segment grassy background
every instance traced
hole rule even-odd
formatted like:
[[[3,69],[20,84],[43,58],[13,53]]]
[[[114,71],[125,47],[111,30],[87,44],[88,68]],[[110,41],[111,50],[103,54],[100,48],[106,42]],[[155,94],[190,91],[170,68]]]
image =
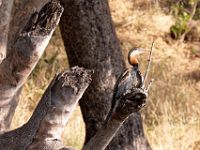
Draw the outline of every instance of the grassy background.
[[[200,52],[200,42],[181,43],[177,41],[173,41],[169,36],[169,30],[172,24],[174,24],[174,17],[167,12],[167,4],[160,4],[158,0],[153,2],[149,0],[109,0],[111,11],[117,34],[123,50],[124,57],[127,63],[126,57],[129,49],[133,47],[142,47],[149,50],[153,40],[156,40],[153,57],[153,61],[150,76],[155,79],[149,93],[150,93],[146,107],[141,111],[144,123],[145,133],[151,145],[154,150],[179,150],[200,149],[200,121],[200,58],[195,55]],[[67,57],[65,53],[64,48],[59,29],[57,29],[52,38],[41,60],[25,85],[22,91],[19,104],[16,110],[12,124],[12,128],[17,128],[26,122],[30,117],[44,91],[55,74],[68,67]],[[64,132],[63,137],[65,144],[80,149],[84,141],[85,133],[85,129],[79,106],[77,106],[76,110],[70,120]],[[147,53],[140,57],[141,69],[144,72],[148,56]]]

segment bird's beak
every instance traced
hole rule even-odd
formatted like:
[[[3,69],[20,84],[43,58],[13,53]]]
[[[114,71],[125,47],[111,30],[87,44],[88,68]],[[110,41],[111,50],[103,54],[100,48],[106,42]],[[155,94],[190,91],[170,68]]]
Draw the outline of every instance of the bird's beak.
[[[146,50],[142,48],[137,48],[137,50],[135,50],[130,54],[133,56],[135,56],[145,52]]]
[[[142,48],[139,48],[138,52],[139,51],[141,53],[145,52],[146,50]]]

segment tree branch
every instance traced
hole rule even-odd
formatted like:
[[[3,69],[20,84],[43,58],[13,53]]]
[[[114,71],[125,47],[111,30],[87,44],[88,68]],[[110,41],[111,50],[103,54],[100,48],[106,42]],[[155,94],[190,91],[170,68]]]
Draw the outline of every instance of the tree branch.
[[[143,88],[144,88],[146,80],[147,80],[148,75],[150,67],[150,66],[152,59],[152,54],[154,43],[154,42],[153,40],[151,47],[150,54],[149,55],[148,62],[145,74],[144,75],[143,84]]]
[[[26,80],[29,75],[32,71],[40,58],[50,39],[60,19],[61,15],[63,11],[63,7],[59,3],[55,1],[51,1],[44,6],[39,12],[35,12],[30,19],[18,36],[13,47],[13,52],[8,54],[6,58],[0,66],[0,107],[2,111],[0,113],[0,132],[4,131],[9,126],[6,126],[7,120],[6,120],[8,113],[13,110],[10,110],[11,102],[13,97]]]
[[[83,68],[73,67],[72,69],[64,72],[55,77],[47,89],[45,93],[41,99],[30,120],[22,127],[4,134],[0,136],[0,149],[12,150],[13,149],[43,150],[44,148],[50,150],[57,149],[71,149],[69,148],[65,148],[61,140],[61,135],[66,124],[70,116],[74,110],[77,103],[82,96],[84,92],[91,82],[91,78],[92,72]]]
[[[108,124],[98,131],[95,135],[83,148],[83,150],[104,150],[111,141],[116,134],[117,132],[123,124],[124,121],[132,114],[139,111],[142,107],[143,105],[144,107],[145,99],[147,98],[147,94],[145,90],[141,89],[133,88],[127,93],[123,93],[124,96],[121,96],[121,98],[115,100],[118,101],[120,101],[119,102],[114,113],[112,114],[111,118],[108,122]]]

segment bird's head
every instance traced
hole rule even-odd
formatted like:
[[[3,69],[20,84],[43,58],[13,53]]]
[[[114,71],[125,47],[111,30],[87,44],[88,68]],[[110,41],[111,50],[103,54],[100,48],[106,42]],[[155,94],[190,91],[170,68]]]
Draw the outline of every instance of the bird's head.
[[[133,48],[129,51],[128,56],[128,60],[130,65],[138,67],[138,61],[136,57],[135,56],[143,52],[145,50],[141,48]]]

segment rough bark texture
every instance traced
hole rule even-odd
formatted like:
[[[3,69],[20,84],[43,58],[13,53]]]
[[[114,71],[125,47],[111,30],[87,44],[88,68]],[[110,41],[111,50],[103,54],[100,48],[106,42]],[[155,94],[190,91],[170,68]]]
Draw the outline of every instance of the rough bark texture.
[[[34,13],[23,29],[19,34],[13,46],[12,53],[9,53],[0,66],[0,110],[1,108],[0,115],[0,132],[4,132],[5,130],[9,128],[10,123],[11,119],[10,112],[14,111],[13,109],[15,97],[20,88],[26,80],[29,75],[34,68],[42,54],[48,43],[54,30],[58,23],[62,13],[63,9],[59,3],[55,2],[50,2],[43,7],[39,13],[37,12]]]
[[[91,71],[83,69],[84,68],[75,67],[70,70],[66,71],[54,78],[44,94],[30,119],[26,124],[19,128],[15,130],[5,133],[0,136],[0,149],[7,150],[41,150],[47,149],[48,150],[57,150],[61,149],[69,150],[72,148],[65,148],[61,139],[61,135],[66,124],[68,120],[76,105],[91,81],[91,75],[92,75]]]
[[[104,150],[106,147],[110,142],[110,140],[112,140],[116,133],[122,125],[123,124],[123,120],[118,120],[111,118],[111,120],[109,120],[108,126],[102,128],[97,132],[93,138],[91,138],[89,142],[84,146],[82,150]]]
[[[90,140],[101,127],[110,108],[114,85],[118,76],[125,70],[125,66],[121,50],[113,26],[108,6],[108,2],[105,0],[101,1],[97,0],[62,0],[65,9],[64,14],[61,19],[60,27],[69,60],[70,66],[79,65],[83,66],[86,68],[94,69],[95,72],[92,83],[84,95],[80,102],[81,108],[86,126],[86,143]],[[136,114],[130,116],[109,146],[108,149],[113,150],[138,149],[138,150],[149,149],[147,141],[144,136],[140,114]]]
[[[8,41],[9,39],[8,49],[8,53],[13,51],[12,45],[14,44],[16,39],[17,39],[19,31],[20,33],[21,31],[28,21],[32,14],[36,12],[36,11],[39,12],[44,5],[51,0],[18,0],[14,0],[14,2],[12,10],[11,22],[11,26],[9,28],[9,34]]]
[[[1,63],[6,56],[7,51],[8,35],[9,26],[11,18],[11,12],[13,4],[13,0],[4,0],[3,3],[0,1],[0,65]]]

